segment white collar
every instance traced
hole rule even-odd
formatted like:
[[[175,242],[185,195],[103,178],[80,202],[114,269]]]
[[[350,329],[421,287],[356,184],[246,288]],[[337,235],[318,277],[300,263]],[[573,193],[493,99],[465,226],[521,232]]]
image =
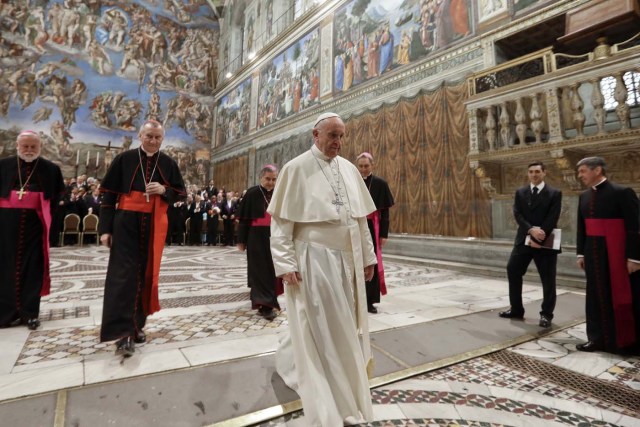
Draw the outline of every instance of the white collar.
[[[592,189],[597,191],[597,187],[601,184],[607,180],[607,179],[605,176],[601,181],[593,186],[592,185]]]
[[[155,155],[155,153],[150,153],[145,150],[142,146],[141,144],[140,149],[149,157],[151,157]]]
[[[329,162],[334,159],[328,157],[323,153],[321,151],[314,143],[311,148],[312,153],[315,157],[323,160],[327,162]]]
[[[543,180],[541,183],[536,186],[535,186],[532,184],[530,184],[530,190],[533,191],[533,188],[536,187],[538,188],[538,192],[540,192],[544,189],[545,185],[545,183]]]

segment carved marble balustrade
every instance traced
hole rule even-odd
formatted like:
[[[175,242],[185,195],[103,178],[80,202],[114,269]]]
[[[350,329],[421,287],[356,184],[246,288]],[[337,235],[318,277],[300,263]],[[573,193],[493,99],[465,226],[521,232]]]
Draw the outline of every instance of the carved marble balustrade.
[[[469,121],[469,163],[491,195],[504,194],[513,186],[503,183],[505,167],[520,167],[533,160],[541,160],[553,165],[558,175],[563,177],[565,188],[577,191],[580,187],[575,178],[574,164],[583,156],[619,154],[626,151],[637,151],[640,146],[640,33],[626,41],[609,47],[604,39],[598,39],[598,47],[592,52],[577,56],[555,53],[551,48],[545,49],[475,74],[468,79],[469,97],[466,103]]]

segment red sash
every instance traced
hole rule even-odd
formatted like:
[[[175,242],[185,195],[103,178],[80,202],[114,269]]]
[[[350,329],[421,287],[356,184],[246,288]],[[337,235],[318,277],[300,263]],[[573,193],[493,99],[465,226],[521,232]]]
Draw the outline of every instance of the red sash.
[[[250,226],[270,226],[271,222],[271,215],[267,212],[265,210],[265,215],[261,218],[252,219],[250,224],[252,225]]]
[[[149,253],[145,275],[145,281],[144,294],[142,299],[144,312],[147,316],[160,310],[158,291],[159,275],[161,259],[168,227],[168,222],[166,213],[168,208],[168,203],[162,199],[159,195],[149,195],[150,200],[148,203],[144,192],[133,191],[128,195],[121,195],[118,204],[118,209],[151,214],[152,218],[150,237],[151,243],[148,249]]]
[[[380,291],[383,296],[387,294],[386,284],[384,276],[384,269],[382,259],[382,248],[380,244],[379,232],[380,228],[380,214],[378,209],[367,216],[367,220],[368,219],[372,220],[374,228],[374,232],[375,236],[373,236],[376,249],[377,265],[378,275],[379,281]]]
[[[44,198],[44,193],[29,191],[24,193],[20,200],[16,190],[12,190],[8,199],[0,199],[0,208],[23,209],[35,209],[42,224],[43,231],[42,238],[42,246],[44,262],[42,287],[40,293],[41,296],[49,295],[51,282],[49,264],[49,233],[51,221],[50,201]]]
[[[626,263],[626,231],[623,219],[585,219],[586,229],[586,235],[594,237],[605,237],[608,256],[612,299],[615,322],[617,344],[621,349],[635,343],[635,332],[631,286]]]

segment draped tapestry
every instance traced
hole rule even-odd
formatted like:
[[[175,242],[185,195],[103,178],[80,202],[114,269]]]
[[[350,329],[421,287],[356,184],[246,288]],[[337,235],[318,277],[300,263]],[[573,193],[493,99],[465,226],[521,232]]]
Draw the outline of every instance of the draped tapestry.
[[[422,234],[462,237],[491,237],[491,208],[489,198],[468,164],[468,122],[464,104],[467,94],[466,83],[453,86],[443,86],[433,92],[422,93],[411,99],[403,99],[392,105],[383,105],[378,109],[349,119],[346,123],[346,139],[340,155],[352,161],[363,151],[368,151],[375,157],[375,174],[387,179],[396,199],[396,205],[391,210],[391,231],[395,233]]]

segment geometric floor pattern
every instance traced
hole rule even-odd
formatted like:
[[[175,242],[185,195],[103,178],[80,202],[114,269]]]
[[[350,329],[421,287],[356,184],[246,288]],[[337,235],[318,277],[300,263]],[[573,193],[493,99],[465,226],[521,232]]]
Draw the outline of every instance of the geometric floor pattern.
[[[637,406],[621,404],[549,376],[540,376],[516,365],[499,363],[501,359],[487,355],[372,390],[375,421],[364,425],[372,426],[640,426],[640,399]],[[210,363],[207,354],[197,354],[199,349],[246,340],[248,348],[257,339],[273,336],[287,327],[286,305],[273,322],[266,321],[252,310],[246,285],[246,255],[231,247],[165,247],[159,285],[161,311],[148,318],[146,329],[148,342],[142,346],[142,357],[152,353],[160,361],[164,352],[174,358],[176,348],[184,355],[183,364]],[[93,366],[111,362],[114,344],[98,342],[103,290],[109,250],[94,246],[53,248],[51,254],[52,291],[41,303],[41,328],[34,332],[22,327],[0,330],[0,402],[33,393],[28,381],[33,377],[38,384],[52,384],[49,389],[38,388],[39,392],[56,389],[56,370],[79,366],[77,386],[102,381],[88,378]],[[473,277],[454,271],[386,261],[385,270],[388,293],[379,305],[379,314],[370,316],[370,330],[378,331],[509,306],[505,280]],[[582,324],[503,351],[574,376],[588,378],[596,384],[607,384],[632,396],[640,392],[640,358],[576,351],[575,345],[585,339],[585,328]],[[296,412],[260,425],[305,427],[303,412]],[[541,297],[540,286],[525,283],[523,294],[524,303]],[[160,372],[173,369],[173,358],[161,361]],[[238,349],[229,344],[225,348],[236,357]],[[122,378],[141,372],[125,373]],[[216,361],[226,355],[215,354]]]

